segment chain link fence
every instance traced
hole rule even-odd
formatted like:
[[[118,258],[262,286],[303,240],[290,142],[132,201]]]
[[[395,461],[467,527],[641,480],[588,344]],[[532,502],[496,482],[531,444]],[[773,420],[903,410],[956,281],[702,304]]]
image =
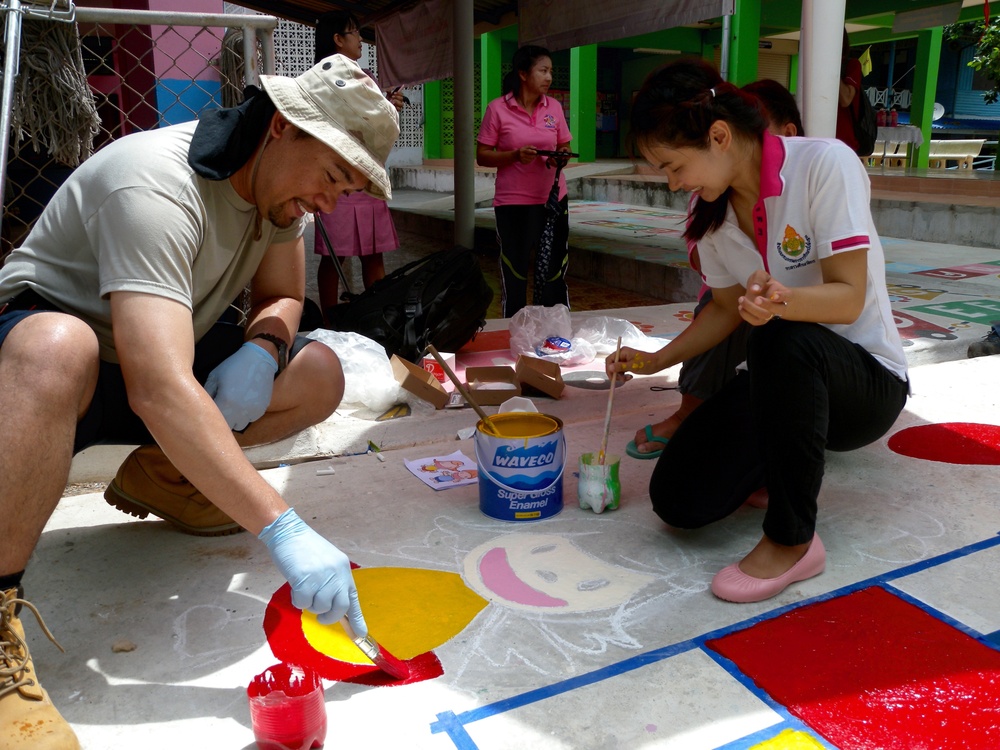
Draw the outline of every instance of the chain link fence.
[[[6,28],[4,56],[15,61],[15,76],[10,80],[4,75],[3,123],[7,142],[5,163],[0,163],[3,204],[0,259],[21,242],[55,191],[81,162],[105,144],[130,133],[193,120],[205,109],[239,104],[245,84],[257,84],[259,74],[275,72],[274,43],[275,17],[258,15],[208,14],[77,8],[61,19],[9,0],[0,7]],[[67,80],[72,68],[80,68],[76,89]],[[11,44],[19,47],[19,57],[12,57]]]

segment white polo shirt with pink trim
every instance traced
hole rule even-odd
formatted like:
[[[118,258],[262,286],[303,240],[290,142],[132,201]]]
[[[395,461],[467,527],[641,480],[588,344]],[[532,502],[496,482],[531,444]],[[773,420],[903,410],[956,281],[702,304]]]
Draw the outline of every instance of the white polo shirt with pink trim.
[[[572,137],[566,122],[561,103],[543,94],[530,116],[512,93],[489,102],[484,114],[477,139],[480,144],[502,151],[510,151],[526,146],[547,150],[555,150],[558,144],[571,142]],[[554,170],[546,167],[547,158],[539,157],[526,165],[519,162],[497,168],[493,205],[533,205],[546,203],[554,181]],[[560,174],[560,200],[567,194],[565,174]]]
[[[906,379],[907,365],[886,290],[884,253],[870,212],[870,180],[858,157],[849,147],[835,139],[777,137],[765,132],[762,155],[760,197],[753,211],[754,241],[739,228],[733,207],[729,206],[723,226],[703,237],[698,243],[702,274],[711,288],[743,287],[753,271],[764,269],[788,288],[822,284],[821,260],[842,252],[867,248],[867,273],[865,306],[858,319],[850,324],[824,324],[827,328],[864,348],[899,378]]]

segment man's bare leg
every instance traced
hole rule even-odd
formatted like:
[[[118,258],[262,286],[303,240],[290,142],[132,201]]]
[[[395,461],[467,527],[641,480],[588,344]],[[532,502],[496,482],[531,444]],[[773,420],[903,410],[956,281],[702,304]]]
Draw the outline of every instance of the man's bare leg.
[[[275,382],[272,400],[265,415],[251,425],[241,434],[236,434],[237,442],[243,447],[261,445],[281,440],[325,420],[337,409],[343,396],[345,387],[343,371],[338,357],[329,347],[317,341],[307,345],[298,352]]]
[[[45,525],[63,494],[72,460],[76,424],[89,405],[97,382],[99,363],[97,339],[88,325],[74,317],[47,311],[27,317],[10,332],[0,349],[0,408],[3,414],[4,429],[0,433],[0,479],[3,483],[0,503],[0,576],[16,573],[24,569]]]

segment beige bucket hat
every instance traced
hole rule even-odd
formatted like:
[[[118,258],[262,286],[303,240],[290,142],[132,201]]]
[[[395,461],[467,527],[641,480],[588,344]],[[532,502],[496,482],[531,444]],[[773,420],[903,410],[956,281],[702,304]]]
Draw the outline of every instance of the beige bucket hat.
[[[279,111],[294,125],[324,142],[369,178],[366,193],[383,200],[391,199],[391,187],[385,167],[385,162],[399,134],[398,113],[369,76],[352,60],[339,53],[322,60],[304,73],[294,78],[274,75],[261,76],[261,84]]]

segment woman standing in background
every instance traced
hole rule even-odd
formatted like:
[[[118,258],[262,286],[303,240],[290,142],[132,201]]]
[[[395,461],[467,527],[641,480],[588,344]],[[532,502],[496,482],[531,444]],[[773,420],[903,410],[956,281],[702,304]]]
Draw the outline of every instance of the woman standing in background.
[[[483,117],[478,137],[477,160],[478,165],[497,168],[494,201],[498,241],[500,245],[501,303],[503,317],[510,318],[527,303],[527,277],[532,251],[536,249],[546,221],[546,202],[553,185],[551,167],[556,165],[555,158],[539,156],[538,150],[568,151],[572,136],[566,123],[561,103],[546,95],[552,83],[552,61],[548,49],[530,45],[517,49],[512,60],[513,71],[504,79],[504,95],[490,102]],[[560,174],[559,207],[550,262],[540,297],[542,305],[569,304],[565,275],[568,263],[568,200],[565,176]]]
[[[321,221],[338,257],[360,257],[363,283],[366,289],[385,276],[383,253],[398,249],[399,242],[387,203],[363,192],[359,191],[341,197],[333,211],[327,214],[316,213],[317,222]],[[356,62],[362,55],[362,40],[358,21],[354,15],[346,11],[334,11],[321,16],[316,25],[315,63],[333,54],[341,54]],[[321,308],[325,318],[327,310],[339,302],[338,286],[339,276],[319,226],[315,226],[315,253],[321,255],[317,278]],[[403,105],[403,96],[397,91],[389,98],[399,112]]]

